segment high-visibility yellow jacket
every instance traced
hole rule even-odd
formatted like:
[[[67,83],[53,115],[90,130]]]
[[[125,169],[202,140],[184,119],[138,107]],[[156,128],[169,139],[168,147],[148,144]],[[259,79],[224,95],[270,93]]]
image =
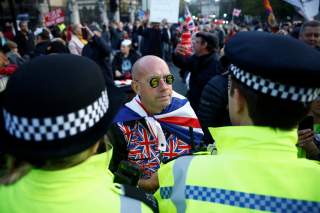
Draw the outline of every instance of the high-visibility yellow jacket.
[[[113,174],[107,169],[108,165],[107,154],[103,153],[91,157],[84,162],[76,166],[62,170],[49,171],[34,169],[16,183],[9,186],[0,186],[0,213],[58,213],[85,213],[130,212],[153,212],[144,204],[137,200],[124,196],[121,186],[113,183]]]
[[[297,156],[297,130],[285,131],[267,127],[243,126],[239,127],[228,127],[209,129],[216,142],[218,155],[194,156],[182,157],[161,167],[158,173],[160,188],[155,194],[159,204],[160,212],[197,212],[201,213],[210,212],[258,212],[262,211],[273,212],[320,212],[320,166],[318,162],[299,158]]]

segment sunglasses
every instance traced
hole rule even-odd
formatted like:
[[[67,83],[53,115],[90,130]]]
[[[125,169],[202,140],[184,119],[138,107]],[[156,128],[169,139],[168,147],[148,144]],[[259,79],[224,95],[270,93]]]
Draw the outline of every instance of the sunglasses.
[[[161,77],[167,85],[172,85],[175,79],[173,75],[171,74],[170,74],[162,77],[159,76],[153,77],[149,80],[149,84],[151,88],[157,88],[160,84]],[[135,81],[139,82],[138,80]]]

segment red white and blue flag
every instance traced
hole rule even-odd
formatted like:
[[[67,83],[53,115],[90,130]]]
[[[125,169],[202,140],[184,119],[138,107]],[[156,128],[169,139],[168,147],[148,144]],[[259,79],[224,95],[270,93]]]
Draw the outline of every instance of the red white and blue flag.
[[[187,5],[185,7],[185,15],[184,13],[185,18],[185,22],[187,25],[189,31],[194,31],[195,29],[195,25],[191,14]]]
[[[138,165],[143,172],[143,178],[148,178],[159,169],[161,162],[166,162],[171,159],[175,158],[179,156],[189,154],[193,143],[198,146],[202,141],[203,133],[198,120],[188,100],[184,97],[173,91],[172,100],[169,106],[160,113],[152,116],[152,117],[148,115],[141,103],[139,96],[135,97],[121,109],[115,118],[114,121],[119,127],[122,132],[127,143],[128,156],[128,160]],[[126,121],[139,121],[132,125],[126,125]],[[145,119],[148,126],[148,128],[138,120]],[[193,135],[190,135],[190,126],[193,130]],[[158,145],[162,143],[166,145],[162,147]]]
[[[167,129],[170,132],[174,133],[182,140],[189,144],[193,143],[198,146],[202,141],[203,133],[199,121],[188,100],[183,96],[173,91],[171,102],[169,106],[164,109],[161,113],[149,116],[142,105],[139,96],[136,96],[122,108],[114,119],[115,123],[135,120],[139,120],[145,118],[148,124],[157,136],[161,136],[161,130],[157,124],[160,124],[161,128]],[[190,126],[194,132],[190,135]]]
[[[166,162],[170,160],[179,156],[184,155],[190,154],[191,146],[181,140],[174,134],[166,133],[166,144],[167,142],[166,150],[161,152],[158,148],[158,142],[155,135],[154,135],[143,125],[139,122],[135,122],[134,126],[127,125],[122,122],[118,122],[117,124],[124,135],[126,142],[127,140],[128,160],[131,162],[139,166],[142,172],[142,178],[150,178],[160,167],[161,162]]]

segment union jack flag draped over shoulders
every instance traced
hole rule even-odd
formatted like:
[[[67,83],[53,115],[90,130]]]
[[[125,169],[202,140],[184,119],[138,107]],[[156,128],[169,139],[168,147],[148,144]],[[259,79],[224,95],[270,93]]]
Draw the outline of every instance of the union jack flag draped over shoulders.
[[[194,31],[195,29],[195,25],[191,14],[187,5],[185,7],[185,15],[184,13],[185,18],[185,22],[187,25],[189,31]]]
[[[162,128],[167,130],[172,133],[176,134],[180,139],[187,143],[191,145],[193,142],[195,145],[199,145],[202,142],[203,134],[199,121],[195,113],[191,107],[189,101],[183,96],[173,91],[171,102],[169,106],[164,109],[161,113],[150,116],[145,110],[141,103],[140,99],[138,95],[136,96],[121,109],[117,115],[114,120],[115,123],[142,119],[144,117],[148,125],[148,126],[157,138],[161,146],[161,142],[166,140],[164,136]],[[161,150],[165,150],[165,146],[159,149]],[[190,133],[190,126],[192,129],[192,134]]]
[[[122,132],[124,137],[127,142],[128,160],[139,166],[142,171],[142,178],[148,178],[159,169],[161,162],[166,162],[171,159],[175,158],[182,155],[190,154],[192,139],[195,144],[200,144],[203,134],[199,122],[187,99],[174,91],[171,103],[164,111],[156,115],[150,116],[145,111],[138,96],[124,106],[120,111],[114,120]],[[141,122],[139,122],[140,119],[145,119],[148,128]],[[193,138],[190,134],[189,126],[193,128]],[[129,125],[128,121],[138,121],[138,122],[134,122],[134,125]],[[160,145],[164,143],[164,147]]]

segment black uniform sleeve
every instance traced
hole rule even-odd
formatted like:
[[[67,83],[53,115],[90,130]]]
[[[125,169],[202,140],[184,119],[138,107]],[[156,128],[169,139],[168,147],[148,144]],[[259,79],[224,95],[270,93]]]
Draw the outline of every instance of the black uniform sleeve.
[[[117,170],[119,165],[122,160],[127,160],[128,158],[127,144],[121,131],[117,125],[118,124],[113,124],[109,129],[108,133],[107,134],[110,140],[113,147],[113,153],[111,161],[109,166],[109,170],[113,173],[115,173]]]

